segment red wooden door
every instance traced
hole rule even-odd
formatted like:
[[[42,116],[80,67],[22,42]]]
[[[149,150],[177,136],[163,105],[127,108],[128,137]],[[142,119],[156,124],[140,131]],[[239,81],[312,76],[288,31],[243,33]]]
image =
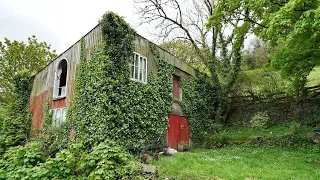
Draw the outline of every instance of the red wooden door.
[[[187,119],[186,117],[173,115],[169,115],[169,124],[168,133],[167,146],[172,148],[177,149],[180,142],[183,141],[188,144],[189,144],[189,134],[188,136],[189,129]]]

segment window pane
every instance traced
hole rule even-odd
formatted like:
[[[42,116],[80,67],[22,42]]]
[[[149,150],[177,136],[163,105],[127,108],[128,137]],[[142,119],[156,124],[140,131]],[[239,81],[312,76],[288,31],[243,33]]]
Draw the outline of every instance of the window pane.
[[[143,62],[142,69],[145,70],[146,70],[146,58],[143,58]]]
[[[138,66],[139,56],[138,54],[135,54],[135,61],[134,65],[137,66]]]
[[[142,78],[143,74],[143,70],[141,68],[139,72],[140,73],[139,80],[140,81],[142,81],[143,77]]]
[[[139,71],[138,72],[138,67],[135,67],[135,74],[134,79],[138,79],[138,75]]]
[[[144,69],[143,78],[143,82],[146,82],[147,73]]]
[[[66,118],[66,109],[65,107],[62,111],[62,122],[65,122]]]
[[[62,117],[62,113],[61,109],[57,109],[56,112],[57,113],[56,116],[56,120],[57,124],[60,124],[61,122]]]
[[[143,65],[143,59],[144,58],[140,57],[140,61],[139,68],[141,69]]]
[[[132,64],[131,68],[131,72],[130,77],[133,78],[134,78],[134,66]]]

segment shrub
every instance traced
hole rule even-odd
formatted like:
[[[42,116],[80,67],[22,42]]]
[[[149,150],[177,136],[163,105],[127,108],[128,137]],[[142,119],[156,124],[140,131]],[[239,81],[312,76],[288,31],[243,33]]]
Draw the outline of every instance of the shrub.
[[[230,138],[225,130],[223,131],[216,131],[212,134],[208,135],[204,140],[203,138],[204,143],[204,147],[207,148],[220,148],[224,147],[224,146],[229,144],[229,142]]]
[[[24,146],[18,146],[9,148],[5,153],[0,161],[0,179],[6,179],[9,177],[15,177],[20,169],[32,168],[33,167],[44,161],[44,157],[39,143],[35,142],[32,142],[28,143]],[[20,170],[19,173],[21,172]]]
[[[106,140],[106,141],[93,148],[93,152],[86,153],[83,145],[78,143],[70,145],[70,148],[61,151],[57,153],[55,158],[49,158],[46,162],[42,163],[44,157],[41,151],[40,143],[35,143],[27,144],[25,147],[21,146],[10,148],[5,154],[4,158],[0,160],[0,179],[78,179],[133,179],[142,178],[140,170],[141,169],[138,163],[130,153],[126,152],[124,148],[112,141]]]
[[[252,128],[263,129],[267,128],[269,126],[270,118],[266,112],[259,112],[257,113],[252,117],[250,121],[250,125]]]

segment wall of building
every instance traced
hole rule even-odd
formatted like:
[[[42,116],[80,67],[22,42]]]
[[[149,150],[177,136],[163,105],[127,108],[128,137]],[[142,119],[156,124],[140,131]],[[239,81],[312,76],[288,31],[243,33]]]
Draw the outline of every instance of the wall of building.
[[[44,113],[44,105],[47,99],[49,101],[50,109],[62,108],[68,106],[72,100],[74,96],[74,85],[77,65],[79,64],[80,58],[80,41],[78,41],[68,49],[60,55],[49,64],[41,71],[37,74],[35,76],[33,87],[30,98],[30,110],[32,114],[33,120],[32,124],[33,130],[38,129],[42,127],[42,121]],[[55,75],[59,62],[64,59],[66,59],[68,63],[67,86],[67,93],[65,98],[57,99],[53,99],[53,91],[54,85]],[[138,35],[134,42],[134,51],[142,55],[143,56],[147,57],[147,70],[148,74],[151,72],[157,73],[155,58],[151,49],[151,42],[144,38]],[[185,79],[190,75],[194,75],[196,73],[192,67],[173,56],[169,53],[158,47],[160,57],[165,59],[169,63],[176,67],[174,74]],[[86,47],[86,54],[88,59],[90,59],[90,55],[93,50],[100,47],[102,41],[101,30],[99,25],[98,25],[84,36]]]

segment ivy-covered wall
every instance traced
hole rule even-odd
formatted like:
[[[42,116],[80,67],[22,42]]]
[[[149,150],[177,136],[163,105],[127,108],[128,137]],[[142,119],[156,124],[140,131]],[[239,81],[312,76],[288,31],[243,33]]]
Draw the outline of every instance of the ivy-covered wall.
[[[65,106],[69,106],[74,98],[74,93],[75,77],[80,60],[81,46],[80,40],[73,45],[54,60],[45,68],[36,75],[33,85],[30,100],[30,107],[32,114],[33,121],[32,122],[34,129],[39,129],[43,127],[44,109],[45,109],[44,105],[46,100],[48,100],[50,105],[50,109],[56,108],[60,108]],[[133,44],[132,44],[134,51],[144,56],[148,59],[147,67],[148,75],[151,73],[157,75],[157,56],[175,67],[174,74],[183,78],[196,74],[193,68],[152,43],[138,34],[136,34],[133,40]],[[65,99],[52,101],[53,92],[54,78],[58,63],[61,59],[66,59],[68,62],[67,91],[67,95]],[[101,22],[84,36],[85,48],[85,54],[87,59],[91,59],[94,49],[101,48],[103,39]],[[154,51],[158,52],[156,56],[154,55]]]
[[[132,149],[145,145],[164,143],[167,131],[167,119],[172,109],[172,74],[185,78],[195,73],[193,68],[134,32],[123,20],[109,11],[103,17],[99,24],[79,41],[59,56],[43,70],[36,75],[30,98],[30,107],[33,117],[33,132],[44,127],[45,111],[45,101],[49,101],[49,109],[59,108],[67,106],[69,110],[67,114],[69,120],[65,125],[64,139],[74,132],[76,141],[84,141],[85,145],[90,147],[108,137],[116,140],[123,139],[120,144]],[[128,63],[134,51],[147,58],[147,68],[148,82],[145,84],[129,80],[129,68]],[[67,91],[66,98],[57,100],[52,99],[54,80],[58,62],[65,58],[68,62]],[[106,15],[112,15],[113,19],[105,20],[110,17]]]
[[[168,116],[171,110],[172,99],[171,95],[172,87],[172,75],[174,71],[174,67],[160,58],[156,58],[157,77],[152,73],[149,74],[147,84],[133,81],[129,79],[129,68],[128,64],[133,55],[133,41],[136,34],[125,21],[117,15],[112,13],[106,13],[101,21],[102,32],[104,39],[103,48],[99,48],[92,52],[90,60],[86,58],[85,52],[81,52],[81,57],[80,64],[77,71],[75,87],[75,98],[68,112],[68,116],[67,120],[75,130],[76,141],[83,143],[85,147],[89,149],[94,146],[108,139],[113,139],[121,145],[129,149],[134,150],[146,145],[155,144],[163,144],[166,136]],[[81,47],[85,47],[85,42],[83,39]]]
[[[215,118],[216,112],[218,106],[219,100],[216,87],[212,81],[204,74],[197,72],[196,75],[189,78],[181,81],[181,85],[183,90],[183,100],[180,104],[184,113],[188,118],[189,126],[189,133],[193,144],[197,146],[202,146],[208,138],[213,135],[216,129],[217,122],[215,122]]]

